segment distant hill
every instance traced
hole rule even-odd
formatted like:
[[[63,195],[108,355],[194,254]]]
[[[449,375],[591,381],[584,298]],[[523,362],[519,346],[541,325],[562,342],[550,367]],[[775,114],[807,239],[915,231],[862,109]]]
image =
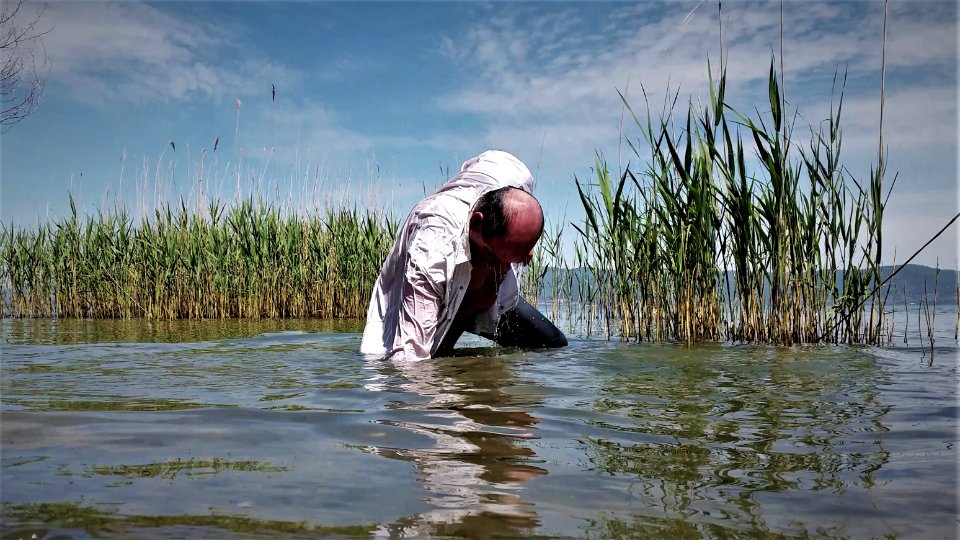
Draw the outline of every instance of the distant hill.
[[[905,296],[907,302],[919,302],[924,296],[925,286],[928,297],[932,302],[935,288],[937,302],[942,305],[957,302],[957,286],[960,281],[960,273],[956,270],[939,269],[939,281],[937,275],[937,270],[928,266],[909,264],[897,273],[889,283],[890,289],[887,302],[895,302],[902,303]],[[561,279],[569,273],[569,278],[574,283],[573,290],[573,300],[577,301],[576,283],[581,279],[591,280],[589,272],[581,268],[569,270],[549,267],[544,278],[544,289],[541,295],[541,300],[548,300],[551,295],[550,291],[554,279]],[[890,266],[882,266],[881,271],[884,280],[898,267]],[[733,284],[733,272],[730,272],[730,279]],[[843,278],[838,273],[838,281]]]
[[[889,301],[903,302],[905,293],[907,302],[918,302],[923,298],[925,286],[931,302],[936,288],[936,298],[938,303],[957,302],[957,287],[960,274],[957,270],[939,270],[939,280],[937,274],[937,270],[928,266],[909,264],[892,278]],[[883,266],[880,270],[885,280],[897,267]]]

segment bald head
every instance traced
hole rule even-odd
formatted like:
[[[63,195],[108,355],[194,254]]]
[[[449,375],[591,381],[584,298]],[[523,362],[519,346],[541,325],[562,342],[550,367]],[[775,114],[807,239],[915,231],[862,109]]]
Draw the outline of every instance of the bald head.
[[[515,263],[527,263],[532,257],[533,249],[543,230],[544,221],[541,207],[536,199],[530,194],[520,189],[509,187],[488,192],[480,198],[472,211],[469,223],[469,232],[472,249],[471,253],[502,270]]]
[[[534,196],[524,190],[512,187],[506,187],[488,192],[482,196],[474,208],[474,212],[480,212],[483,218],[480,231],[484,238],[489,238],[507,235],[522,240],[532,239],[535,244],[543,229],[543,214],[540,204]]]

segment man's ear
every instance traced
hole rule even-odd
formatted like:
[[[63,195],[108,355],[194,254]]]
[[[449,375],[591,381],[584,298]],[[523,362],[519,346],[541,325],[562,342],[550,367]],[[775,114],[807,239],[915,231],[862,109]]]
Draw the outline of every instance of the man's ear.
[[[483,219],[483,214],[478,211],[474,211],[471,215],[469,221],[469,230],[479,233],[482,225]]]

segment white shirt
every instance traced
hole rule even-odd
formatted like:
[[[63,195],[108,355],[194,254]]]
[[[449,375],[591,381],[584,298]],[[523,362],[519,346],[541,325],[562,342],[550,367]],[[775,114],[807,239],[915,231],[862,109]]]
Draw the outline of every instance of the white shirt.
[[[508,152],[492,150],[464,162],[459,173],[415,206],[398,232],[398,237],[384,265],[373,290],[360,349],[360,353],[419,360],[433,357],[450,328],[469,285],[472,270],[468,232],[468,220],[477,201],[484,193],[504,187],[517,187],[532,194],[533,180],[528,168]],[[515,264],[500,286],[497,300],[488,311],[478,314],[470,331],[494,334],[501,314],[516,306],[519,296],[519,264]]]

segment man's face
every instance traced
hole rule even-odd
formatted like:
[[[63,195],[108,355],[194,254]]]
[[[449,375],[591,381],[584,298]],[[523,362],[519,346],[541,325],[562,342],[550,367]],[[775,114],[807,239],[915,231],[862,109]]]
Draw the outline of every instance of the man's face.
[[[503,236],[490,238],[485,240],[484,244],[480,245],[481,254],[494,268],[501,272],[505,272],[513,263],[528,264],[533,256],[533,250],[536,241],[530,242],[519,241],[514,238],[510,238],[508,234]]]

